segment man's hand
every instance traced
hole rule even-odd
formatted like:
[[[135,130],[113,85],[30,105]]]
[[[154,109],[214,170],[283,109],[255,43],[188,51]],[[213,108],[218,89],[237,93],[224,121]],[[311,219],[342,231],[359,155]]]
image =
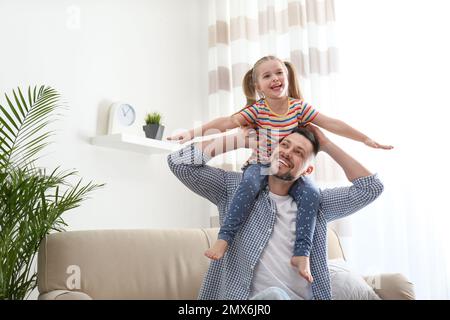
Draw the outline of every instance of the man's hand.
[[[326,149],[331,142],[331,141],[323,132],[319,127],[310,123],[305,128],[313,133],[320,145],[320,150],[322,151],[326,151]]]
[[[173,140],[178,142],[182,144],[193,139],[193,135],[191,131],[186,131],[186,132],[168,137],[167,136],[167,140]]]
[[[306,128],[314,134],[320,145],[320,150],[325,152],[339,164],[344,171],[349,181],[352,181],[356,179],[361,177],[365,177],[373,174],[352,157],[345,152],[339,147],[335,144],[315,125],[309,124]]]

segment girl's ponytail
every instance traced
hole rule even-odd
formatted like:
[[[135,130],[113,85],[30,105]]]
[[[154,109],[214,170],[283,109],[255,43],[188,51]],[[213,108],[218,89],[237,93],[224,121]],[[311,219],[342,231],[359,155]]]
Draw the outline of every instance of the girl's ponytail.
[[[285,61],[284,63],[287,69],[288,73],[288,79],[289,83],[288,92],[288,96],[294,98],[303,100],[303,97],[301,93],[300,88],[297,77],[297,74],[295,68],[291,62]]]
[[[255,82],[253,78],[253,68],[246,72],[244,76],[242,85],[244,93],[246,97],[247,101],[247,105],[253,105],[256,101],[256,95]]]

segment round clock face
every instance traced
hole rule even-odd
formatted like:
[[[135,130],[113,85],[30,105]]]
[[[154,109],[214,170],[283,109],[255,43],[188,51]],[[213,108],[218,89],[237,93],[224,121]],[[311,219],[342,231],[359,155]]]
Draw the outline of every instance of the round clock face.
[[[127,104],[121,104],[118,108],[117,110],[119,122],[121,125],[128,126],[132,125],[136,119],[136,113],[134,109],[131,105]]]

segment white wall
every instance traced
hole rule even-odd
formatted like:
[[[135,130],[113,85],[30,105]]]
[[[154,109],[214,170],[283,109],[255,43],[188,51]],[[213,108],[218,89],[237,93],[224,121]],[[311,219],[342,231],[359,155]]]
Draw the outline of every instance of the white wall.
[[[143,135],[141,126],[144,112],[157,110],[161,112],[166,126],[165,136],[180,127],[189,128],[198,120],[204,120],[207,101],[207,0],[118,0],[110,1],[0,0],[0,91],[4,102],[3,92],[10,92],[14,87],[41,84],[54,86],[62,95],[71,107],[57,127],[56,144],[48,149],[49,153],[41,164],[52,169],[59,165],[64,169],[77,168],[84,179],[107,184],[105,188],[97,191],[80,207],[66,214],[65,218],[69,225],[68,230],[118,228],[158,228],[203,227],[209,225],[207,202],[186,189],[169,171],[165,155],[149,156],[94,146],[89,143],[90,137],[106,133],[107,107],[115,100],[128,101],[138,109],[140,121],[136,126],[136,134]],[[78,9],[80,13],[78,27],[76,14]]]

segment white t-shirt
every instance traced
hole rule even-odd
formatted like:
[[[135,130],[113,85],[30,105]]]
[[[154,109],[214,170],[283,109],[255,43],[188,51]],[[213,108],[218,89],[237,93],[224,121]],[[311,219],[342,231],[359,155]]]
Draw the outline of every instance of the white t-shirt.
[[[250,297],[251,297],[269,287],[278,287],[284,290],[293,300],[309,300],[313,298],[311,285],[302,277],[298,274],[298,270],[289,263],[293,255],[293,251],[295,240],[297,206],[294,200],[291,196],[280,196],[269,192],[270,198],[275,202],[277,210],[277,217],[273,231],[266,247],[262,253],[259,262],[255,268]]]

